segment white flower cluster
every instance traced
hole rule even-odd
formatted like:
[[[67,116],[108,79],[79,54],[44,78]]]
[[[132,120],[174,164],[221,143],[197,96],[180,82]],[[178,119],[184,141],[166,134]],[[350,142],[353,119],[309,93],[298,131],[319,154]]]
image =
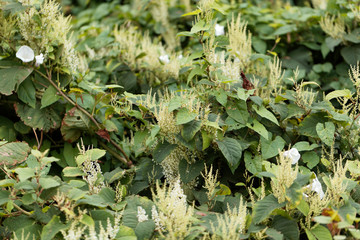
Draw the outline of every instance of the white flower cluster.
[[[170,62],[169,56],[167,55],[161,55],[160,57],[159,55],[159,59],[162,63],[166,64]]]
[[[144,209],[140,206],[138,206],[137,209],[137,218],[139,223],[142,222],[147,221],[148,219],[148,217],[146,213],[145,209]]]
[[[160,231],[164,231],[165,229],[165,227],[161,224],[161,220],[159,216],[159,214],[157,210],[155,205],[154,204],[151,211],[152,214],[152,218],[155,223],[156,228],[155,229],[155,230]]]
[[[40,64],[43,64],[44,60],[44,55],[41,53],[40,55],[36,55],[35,57],[35,54],[32,48],[31,48],[28,46],[24,45],[20,47],[16,54],[16,57],[20,59],[24,62],[30,62],[34,60],[34,57],[36,61],[35,64],[36,67],[40,66]]]

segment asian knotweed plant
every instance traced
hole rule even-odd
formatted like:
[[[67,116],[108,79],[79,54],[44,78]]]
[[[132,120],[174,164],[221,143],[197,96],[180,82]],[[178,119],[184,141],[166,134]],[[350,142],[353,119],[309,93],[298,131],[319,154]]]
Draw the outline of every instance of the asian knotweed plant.
[[[70,17],[65,17],[61,12],[59,3],[52,0],[45,0],[38,9],[35,5],[25,5],[29,8],[18,15],[18,21],[17,21],[20,33],[28,45],[33,49],[38,52],[44,53],[45,59],[55,59],[55,53],[54,48],[58,48],[61,52],[59,60],[62,67],[68,69],[73,73],[77,70],[78,62],[78,57],[74,47],[74,43],[72,39],[72,34],[70,31],[71,27],[70,22]]]
[[[155,190],[152,190],[153,200],[158,210],[152,210],[153,214],[153,218],[157,224],[157,228],[161,236],[166,236],[166,239],[172,239],[172,240],[185,238],[190,232],[190,228],[192,223],[192,218],[194,211],[194,207],[188,204],[186,198],[180,184],[180,180],[178,179],[167,187],[165,182],[164,187],[160,187],[159,182],[157,182]]]
[[[286,189],[290,187],[292,185],[296,178],[298,173],[298,166],[296,162],[292,157],[287,157],[289,156],[284,155],[284,152],[280,152],[279,154],[277,166],[274,166],[274,172],[276,177],[271,178],[271,188],[275,197],[277,198],[279,203],[285,202],[286,198]],[[292,166],[294,161],[296,163],[295,167]]]

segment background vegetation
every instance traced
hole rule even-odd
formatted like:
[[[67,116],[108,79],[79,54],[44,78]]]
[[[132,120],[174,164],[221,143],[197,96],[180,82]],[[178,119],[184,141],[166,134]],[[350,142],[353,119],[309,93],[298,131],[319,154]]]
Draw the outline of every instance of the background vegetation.
[[[359,65],[360,55],[360,6],[357,0],[268,1],[162,0],[107,1],[0,0],[0,239],[284,239],[359,239],[360,203],[359,119],[360,73]]]

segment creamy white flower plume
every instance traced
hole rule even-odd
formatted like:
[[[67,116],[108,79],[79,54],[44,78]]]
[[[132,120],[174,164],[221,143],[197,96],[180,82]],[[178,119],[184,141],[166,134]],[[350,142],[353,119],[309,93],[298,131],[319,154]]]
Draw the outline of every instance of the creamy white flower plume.
[[[34,60],[34,51],[28,46],[25,45],[20,47],[16,54],[16,57],[20,59],[24,62],[30,62]]]
[[[42,53],[39,55],[35,56],[35,60],[36,60],[35,66],[37,66],[37,67],[43,63],[44,61],[44,57]]]
[[[292,148],[289,150],[284,152],[283,155],[283,156],[292,160],[292,164],[296,164],[299,160],[301,156],[299,152],[296,148]]]
[[[169,63],[170,61],[169,56],[167,55],[161,55],[159,58],[160,61],[164,63]]]
[[[215,36],[217,36],[224,35],[225,31],[224,33],[224,26],[217,24],[215,26]]]

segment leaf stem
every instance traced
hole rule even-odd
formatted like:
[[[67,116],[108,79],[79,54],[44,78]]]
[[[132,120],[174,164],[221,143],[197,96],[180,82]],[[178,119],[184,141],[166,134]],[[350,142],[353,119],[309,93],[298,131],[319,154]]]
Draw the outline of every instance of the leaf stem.
[[[13,201],[13,206],[17,209],[23,213],[28,216],[29,216],[33,215],[29,212],[25,210],[20,207],[15,203]]]
[[[133,165],[131,161],[124,158],[117,153],[112,149],[107,146],[104,142],[100,141],[99,140],[99,144],[107,151],[116,158],[120,160],[122,162],[130,167],[133,167]]]

